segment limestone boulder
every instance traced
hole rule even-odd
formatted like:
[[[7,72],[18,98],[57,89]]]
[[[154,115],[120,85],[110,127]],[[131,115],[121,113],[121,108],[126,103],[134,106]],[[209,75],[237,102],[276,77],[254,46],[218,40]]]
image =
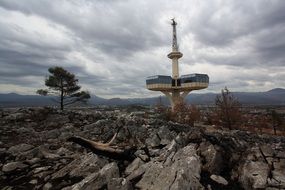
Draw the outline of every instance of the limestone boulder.
[[[129,182],[131,181],[129,181],[124,178],[114,178],[110,179],[110,180],[107,185],[107,188],[111,190],[113,189],[116,190],[133,190],[132,184]]]
[[[248,190],[253,189],[265,189],[267,186],[267,182],[269,171],[270,171],[267,163],[259,161],[253,162],[255,161],[247,161],[241,166],[240,171],[239,181],[242,185],[244,189]]]
[[[184,189],[203,189],[203,186],[199,183],[201,170],[201,165],[199,157],[196,153],[196,145],[189,145],[177,151],[173,158],[173,163],[165,166],[162,162],[154,162],[148,163],[148,166],[145,171],[143,175],[141,180],[135,186],[140,189],[175,189],[179,190]]]
[[[86,177],[91,174],[94,173],[98,172],[106,163],[107,165],[107,161],[100,158],[96,155],[92,153],[88,153],[90,154],[83,155],[76,159],[71,162],[64,167],[59,170],[53,174],[52,175],[51,180],[54,180],[62,178],[65,176],[68,176],[72,178],[76,178],[77,177],[82,178]]]
[[[74,190],[86,190],[101,189],[109,183],[112,185],[112,181],[110,181],[114,178],[118,178],[119,176],[119,169],[116,163],[114,162],[104,166],[99,172],[90,174],[80,182],[78,183],[73,185],[71,189]]]
[[[129,175],[134,171],[139,168],[143,163],[144,165],[144,163],[140,158],[136,158],[131,164],[129,164],[125,170],[125,174],[128,175]]]
[[[25,152],[34,148],[34,146],[29,144],[21,143],[23,144],[20,144],[13,146],[8,149],[8,152],[15,156],[21,153]]]
[[[268,186],[273,187],[284,189],[285,189],[285,159],[277,159],[273,161],[274,170],[272,170],[272,178],[269,178],[268,181]]]
[[[14,172],[17,171],[22,170],[28,167],[28,165],[23,163],[24,162],[12,162],[8,163],[4,165],[3,164],[2,171],[6,173],[10,172]]]
[[[199,147],[200,154],[204,164],[203,165],[202,169],[207,172],[211,174],[220,174],[220,173],[223,169],[224,164],[222,163],[224,162],[223,157],[223,153],[222,149],[218,146],[215,146],[208,142],[202,142]]]
[[[219,184],[221,184],[225,186],[229,185],[228,184],[228,181],[224,178],[221,176],[213,174],[213,175],[210,176],[210,178],[214,181]]]

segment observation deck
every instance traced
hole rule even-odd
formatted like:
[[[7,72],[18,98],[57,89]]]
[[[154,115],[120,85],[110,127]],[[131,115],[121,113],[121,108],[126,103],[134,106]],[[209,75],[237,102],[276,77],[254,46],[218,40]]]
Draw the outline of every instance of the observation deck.
[[[203,89],[208,87],[209,83],[209,78],[207,74],[201,74],[195,73],[193,74],[183,75],[177,79],[174,79],[170,76],[158,75],[147,77],[146,82],[146,88],[153,91],[167,91],[171,92],[172,90],[176,89],[180,91],[187,91],[198,90]]]

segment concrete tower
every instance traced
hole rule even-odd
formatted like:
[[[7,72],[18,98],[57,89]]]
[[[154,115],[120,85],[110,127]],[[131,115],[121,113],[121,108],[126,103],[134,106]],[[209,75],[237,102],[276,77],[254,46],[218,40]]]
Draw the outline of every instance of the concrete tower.
[[[179,78],[179,74],[178,59],[182,57],[183,55],[182,53],[178,51],[177,39],[176,28],[177,23],[176,23],[174,19],[172,19],[173,33],[172,50],[172,52],[168,54],[168,58],[172,59],[172,77],[173,79],[177,79]]]
[[[177,42],[177,37],[176,28],[177,22],[172,18],[173,35],[172,46],[172,52],[169,53],[168,56],[172,61],[172,77],[168,76],[160,75],[151,76],[147,78],[146,83],[146,88],[150,90],[156,91],[160,91],[166,95],[170,101],[172,108],[173,109],[177,103],[181,101],[193,90],[197,90],[207,88],[209,83],[209,79],[208,75],[204,74],[198,74],[196,73],[179,76],[179,70],[178,59],[182,57],[183,55],[179,50]]]

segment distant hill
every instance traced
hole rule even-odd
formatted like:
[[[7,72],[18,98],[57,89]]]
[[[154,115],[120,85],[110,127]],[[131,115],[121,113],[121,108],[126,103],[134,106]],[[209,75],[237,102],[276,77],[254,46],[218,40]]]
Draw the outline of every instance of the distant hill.
[[[233,94],[242,104],[249,105],[285,105],[285,89],[280,88],[276,88],[265,92],[233,92]],[[189,102],[195,104],[213,104],[215,101],[215,99],[218,94],[214,93],[207,93],[205,94],[191,94],[187,96],[187,102]]]
[[[245,105],[285,105],[285,89],[281,88],[277,88],[264,92],[233,92],[234,96],[239,99],[240,102]],[[0,107],[13,107],[34,106],[38,106],[57,105],[52,99],[54,97],[47,97],[36,95],[21,95],[14,93],[10,93],[8,94],[0,94]],[[136,104],[147,105],[153,105],[159,103],[159,97],[145,98],[132,98],[124,99],[118,98],[106,99],[99,97],[95,95],[92,95],[89,101],[89,105],[107,105],[111,106],[116,105],[132,105]],[[217,93],[208,93],[202,94],[190,93],[186,98],[187,103],[203,105],[214,104]],[[161,96],[161,102],[166,105],[170,104],[165,96]]]
[[[0,94],[0,107],[16,107],[35,106],[42,106],[51,105],[55,105],[55,102],[51,100],[53,99],[50,97],[45,97],[37,95],[21,95],[14,93],[10,93],[6,94]]]

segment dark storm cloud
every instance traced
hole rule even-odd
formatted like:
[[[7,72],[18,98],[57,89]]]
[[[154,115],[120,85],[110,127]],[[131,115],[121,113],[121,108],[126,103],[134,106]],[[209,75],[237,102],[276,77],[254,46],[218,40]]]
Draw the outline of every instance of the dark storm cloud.
[[[254,43],[256,53],[258,53],[260,60],[272,66],[284,66],[285,58],[284,54],[285,50],[285,39],[281,36],[284,36],[285,32],[285,23],[282,24],[284,25],[281,24],[273,28],[269,28],[262,32],[258,35],[255,37],[256,41],[255,45]],[[284,19],[285,21],[285,17],[284,15]]]
[[[156,1],[132,1],[72,0],[68,1],[32,0],[0,0],[0,67],[0,84],[15,85],[37,88],[41,88],[48,68],[54,66],[61,66],[76,74],[84,88],[88,88],[97,95],[135,97],[153,94],[144,89],[146,76],[157,74],[171,74],[171,62],[166,56],[171,49],[171,28],[169,19],[175,16],[178,22],[178,37],[181,50],[184,56],[179,67],[185,68],[184,73],[193,72],[209,73],[211,83],[208,91],[217,91],[225,86],[233,87],[233,90],[248,89],[259,90],[285,86],[284,81],[280,78],[284,77],[285,45],[285,0],[258,0],[238,1],[234,0],[224,1],[191,1],[187,0],[171,1],[160,0]],[[34,80],[42,80],[41,83],[30,84]]]
[[[18,49],[9,48],[9,46],[4,46],[1,39],[0,42],[2,45],[0,48],[0,62],[1,66],[0,75],[0,79],[1,83],[6,83],[7,79],[5,80],[1,77],[13,77],[17,79],[17,77],[27,76],[31,75],[32,76],[44,76],[50,66],[56,65],[60,62],[64,61],[63,51],[56,51],[53,49],[48,48],[39,46],[35,46],[30,44],[25,44],[25,49],[30,49],[28,52],[16,50]],[[21,84],[20,79],[18,84]],[[34,50],[35,51],[29,51]]]
[[[211,2],[204,2],[200,4],[201,10],[195,17],[196,19],[189,21],[189,30],[194,35],[194,39],[202,44],[200,47],[206,46],[214,48],[225,53],[221,55],[217,54],[212,54],[206,51],[199,55],[196,55],[197,59],[193,62],[203,60],[216,65],[233,65],[238,67],[245,68],[263,66],[269,67],[278,66],[284,66],[285,56],[284,57],[285,40],[281,36],[285,35],[285,1],[227,1],[222,4],[219,4]],[[243,47],[238,47],[235,44],[243,40],[249,43],[243,43]],[[233,53],[227,54],[226,48],[230,48]]]
[[[285,5],[285,1],[272,1],[264,0],[256,1],[252,0],[246,1],[235,1],[233,0],[220,3],[216,3],[215,1],[207,2],[209,1],[203,1],[198,5],[201,9],[196,16],[194,20],[189,20],[189,30],[193,32],[197,39],[206,44],[214,46],[224,46],[228,45],[238,38],[244,36],[253,34],[263,30],[264,29],[272,28],[276,26],[280,27],[284,26],[285,12],[284,13]]]
[[[148,48],[149,47],[158,46],[166,42],[165,37],[158,33],[157,28],[159,26],[156,19],[153,19],[154,12],[148,15],[148,11],[155,11],[154,7],[144,7],[144,3],[133,1],[117,1],[112,2],[96,1],[81,1],[82,3],[71,1],[69,6],[65,5],[68,3],[58,2],[58,5],[50,3],[48,0],[37,0],[27,1],[5,0],[0,2],[0,6],[4,8],[11,10],[19,11],[26,14],[31,14],[38,15],[60,24],[69,28],[87,42],[92,44],[104,52],[112,55],[121,57],[128,56],[133,52]],[[81,14],[77,7],[80,6],[87,9],[85,14]],[[66,11],[62,11],[63,8]]]

